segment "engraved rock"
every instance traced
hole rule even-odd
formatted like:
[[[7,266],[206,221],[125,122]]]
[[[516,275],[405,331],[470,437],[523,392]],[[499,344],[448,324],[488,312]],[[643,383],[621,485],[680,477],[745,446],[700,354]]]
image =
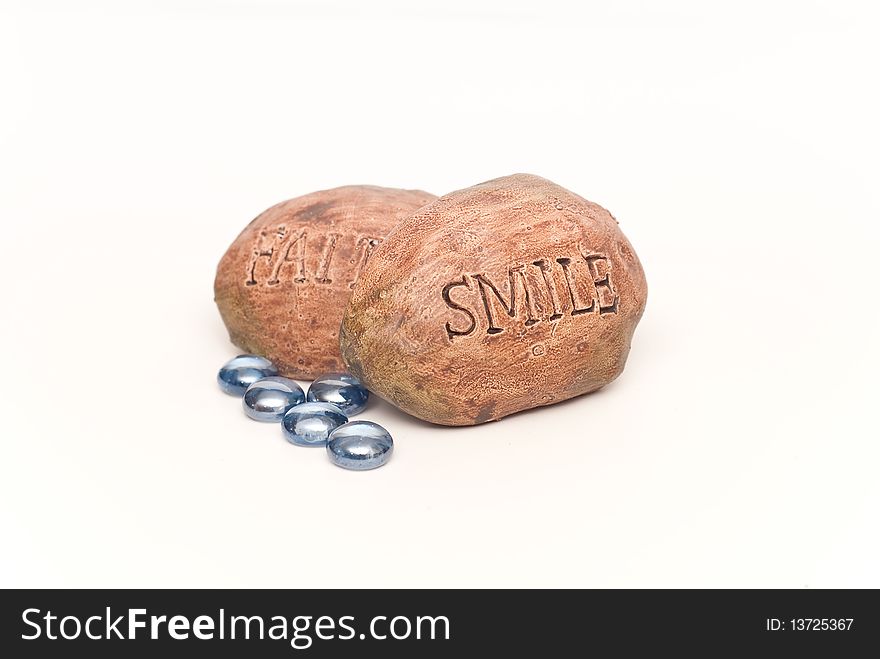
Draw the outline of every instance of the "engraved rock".
[[[647,290],[644,274],[635,252],[607,210],[547,180],[531,175],[520,174],[493,180],[440,197],[398,225],[375,251],[361,274],[343,318],[340,336],[342,355],[350,371],[372,391],[414,416],[443,425],[471,425],[497,419],[522,410],[553,403],[599,389],[622,373],[635,327],[645,309]]]
[[[426,192],[367,186],[347,186],[313,193],[283,202],[268,209],[251,222],[234,241],[219,263],[215,281],[215,300],[233,343],[247,352],[261,355],[271,360],[285,376],[309,380],[320,373],[344,370],[339,351],[338,331],[343,312],[355,282],[373,251],[399,221],[436,197]]]

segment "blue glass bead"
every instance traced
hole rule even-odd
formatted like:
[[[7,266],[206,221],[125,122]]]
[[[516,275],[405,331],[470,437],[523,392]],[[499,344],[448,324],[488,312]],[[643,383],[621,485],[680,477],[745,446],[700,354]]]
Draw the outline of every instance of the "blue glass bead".
[[[347,417],[335,406],[329,403],[315,402],[307,402],[298,405],[287,411],[282,420],[282,430],[288,441],[299,446],[322,447],[326,445],[330,433],[335,429],[348,421]]]
[[[362,411],[366,406],[370,392],[352,375],[345,373],[330,373],[315,379],[309,388],[307,401],[326,402],[335,405],[347,416],[352,416]]]
[[[246,390],[242,400],[244,411],[252,419],[265,422],[279,422],[288,410],[304,401],[305,395],[302,389],[295,381],[282,377],[266,377],[252,384]]]
[[[393,449],[393,440],[390,434],[381,426],[370,421],[356,420],[340,426],[331,432],[327,446],[327,451],[331,461],[338,466],[353,470],[367,470],[376,468],[385,464],[391,456]]]
[[[249,385],[263,378],[278,375],[278,370],[270,361],[260,356],[245,354],[236,357],[226,363],[220,370],[217,377],[221,389],[226,393],[231,395],[240,396],[244,394]]]

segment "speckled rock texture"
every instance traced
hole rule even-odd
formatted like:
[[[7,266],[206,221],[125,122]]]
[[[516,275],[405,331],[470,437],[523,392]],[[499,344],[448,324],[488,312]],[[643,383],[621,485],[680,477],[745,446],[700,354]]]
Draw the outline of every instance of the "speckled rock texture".
[[[647,284],[638,256],[609,211],[549,181],[533,175],[517,174],[482,183],[444,196],[427,205],[398,225],[375,251],[358,280],[345,313],[340,334],[341,350],[348,369],[372,391],[410,414],[433,423],[458,426],[483,423],[538,406],[547,405],[597,390],[613,380],[623,371],[633,334],[646,306]]]
[[[376,248],[397,223],[436,197],[423,191],[394,189],[371,186],[348,186],[317,192],[283,202],[268,209],[251,222],[234,241],[220,261],[215,278],[215,300],[232,342],[246,352],[268,357],[284,376],[300,379],[311,379],[320,374],[345,369],[339,353],[338,331],[345,306],[360,273]]]

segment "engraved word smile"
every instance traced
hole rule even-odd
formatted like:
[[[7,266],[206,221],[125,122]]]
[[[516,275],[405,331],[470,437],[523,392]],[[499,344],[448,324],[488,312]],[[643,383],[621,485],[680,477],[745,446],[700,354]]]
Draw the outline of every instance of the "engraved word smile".
[[[576,317],[591,313],[601,315],[618,313],[619,296],[611,279],[611,263],[607,256],[597,253],[585,253],[576,257],[542,258],[529,263],[512,265],[507,269],[506,294],[484,273],[464,274],[444,286],[441,293],[445,304],[458,316],[455,322],[447,321],[444,326],[449,339],[472,335],[477,329],[479,316],[486,320],[486,334],[500,334],[505,330],[499,324],[504,315],[521,322],[526,328],[542,321],[555,322],[566,316]]]

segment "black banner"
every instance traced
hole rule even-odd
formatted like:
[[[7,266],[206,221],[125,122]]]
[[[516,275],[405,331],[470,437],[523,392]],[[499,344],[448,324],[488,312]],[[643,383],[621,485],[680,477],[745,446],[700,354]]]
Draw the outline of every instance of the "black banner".
[[[239,656],[315,657],[381,653],[385,656],[447,656],[470,651],[512,652],[519,656],[572,656],[576,654],[682,653],[714,656],[719,652],[764,650],[785,653],[814,651],[832,656],[853,656],[856,651],[876,653],[880,610],[876,591],[860,590],[673,590],[464,590],[2,590],[2,647],[5,657],[67,656],[76,651],[90,657],[148,656],[187,657],[229,652]]]

